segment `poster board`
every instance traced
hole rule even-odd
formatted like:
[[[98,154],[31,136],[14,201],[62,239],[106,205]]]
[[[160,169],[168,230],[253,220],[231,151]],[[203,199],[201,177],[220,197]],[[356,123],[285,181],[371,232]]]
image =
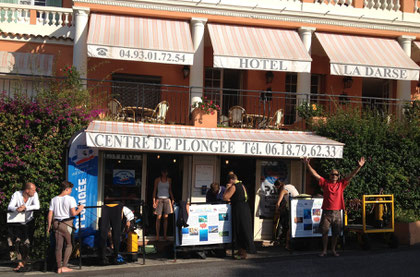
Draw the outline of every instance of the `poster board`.
[[[294,238],[321,237],[322,235],[319,231],[319,227],[321,219],[323,198],[302,199],[296,198],[291,198],[290,204],[291,226],[291,237]],[[343,223],[343,212],[341,209],[341,218]],[[330,228],[328,235],[331,236],[332,233]],[[342,236],[343,228],[342,227],[341,234]]]
[[[177,231],[180,230],[176,226],[176,246],[192,246],[230,243],[232,243],[232,229],[231,206],[228,204],[192,204],[189,208],[189,215],[187,223],[189,226],[185,228],[182,228],[181,232]],[[179,206],[175,206],[175,218],[178,218]],[[180,233],[182,233],[182,244],[179,239]]]
[[[204,186],[209,187],[212,182],[214,181],[214,174],[213,176],[214,167],[213,165],[203,164],[197,164],[195,167],[195,178],[194,183],[196,188],[201,188]]]

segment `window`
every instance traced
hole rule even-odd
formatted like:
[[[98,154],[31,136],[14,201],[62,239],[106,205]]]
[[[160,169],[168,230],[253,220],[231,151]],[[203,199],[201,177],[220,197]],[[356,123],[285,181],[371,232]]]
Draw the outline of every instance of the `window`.
[[[286,73],[286,82],[285,86],[286,90],[285,105],[285,113],[284,124],[292,124],[295,122],[296,118],[296,103],[297,81],[297,74],[295,73]]]
[[[33,99],[41,89],[49,87],[49,81],[47,80],[29,78],[21,77],[22,78],[16,77],[12,77],[5,75],[0,76],[0,91],[5,92],[7,96],[12,97],[17,94],[21,94]]]
[[[203,94],[203,96],[209,98],[207,99],[212,100],[219,105],[221,105],[222,99],[221,101],[222,90],[223,78],[222,69],[208,67],[208,68],[205,69],[205,86]]]
[[[159,77],[123,74],[113,74],[112,77],[113,82],[112,85],[112,96],[120,102],[123,107],[128,106],[145,107],[149,108],[154,109],[160,101],[161,95],[160,88],[161,78]]]

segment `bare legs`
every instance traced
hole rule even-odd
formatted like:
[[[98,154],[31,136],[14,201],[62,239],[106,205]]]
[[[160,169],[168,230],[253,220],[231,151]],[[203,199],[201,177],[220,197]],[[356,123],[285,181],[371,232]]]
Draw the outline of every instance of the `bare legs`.
[[[157,242],[159,240],[160,228],[161,217],[162,217],[161,215],[157,215],[156,224],[156,238]]]
[[[168,219],[168,215],[164,215],[164,220],[163,224],[164,230],[164,239],[166,242],[167,238],[167,231]]]
[[[324,256],[327,254],[328,240],[328,234],[326,234],[322,236],[323,250],[321,254],[318,256]],[[336,251],[336,247],[338,239],[338,236],[332,236],[331,241],[331,249],[334,256],[339,256],[339,255]]]
[[[156,240],[159,240],[160,232],[160,226],[162,215],[157,215],[156,224]],[[168,219],[168,215],[164,215],[163,224],[164,240],[167,240],[167,231]]]

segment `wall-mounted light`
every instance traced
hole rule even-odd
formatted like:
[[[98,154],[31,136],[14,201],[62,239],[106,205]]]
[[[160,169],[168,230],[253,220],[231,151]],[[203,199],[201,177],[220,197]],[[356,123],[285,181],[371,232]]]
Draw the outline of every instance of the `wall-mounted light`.
[[[225,160],[225,164],[229,164],[229,160]]]
[[[189,75],[190,73],[190,67],[187,65],[185,65],[182,70],[183,76],[185,80]]]
[[[173,159],[173,163],[176,163],[176,159]]]
[[[272,83],[272,82],[274,78],[274,73],[271,71],[267,71],[265,75],[266,81],[267,84]]]
[[[343,83],[344,89],[351,88],[353,83],[353,78],[348,76],[347,76],[343,78]]]
[[[160,155],[157,155],[157,159],[160,159]]]

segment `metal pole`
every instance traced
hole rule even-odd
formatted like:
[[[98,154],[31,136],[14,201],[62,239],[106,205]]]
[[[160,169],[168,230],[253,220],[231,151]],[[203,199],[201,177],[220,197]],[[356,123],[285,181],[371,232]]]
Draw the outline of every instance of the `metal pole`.
[[[80,212],[78,216],[79,220],[78,224],[79,226],[78,230],[79,240],[79,268],[81,271],[82,267],[82,242],[81,225],[81,217]]]
[[[44,255],[44,265],[43,272],[46,272],[47,270],[47,257],[48,259],[47,250],[48,237],[47,234],[47,220],[48,212],[46,212],[44,218],[44,241],[43,245]]]
[[[143,265],[145,265],[145,218],[144,202],[142,199],[141,203],[142,211],[141,215],[142,219],[142,251],[143,261]]]
[[[175,209],[177,209],[176,205],[174,208],[174,210],[173,217],[174,215],[173,224],[173,234],[174,238],[173,247],[174,257],[174,261],[175,263],[177,258],[176,255],[176,241],[177,231],[175,219]],[[178,213],[180,212],[178,207]]]

